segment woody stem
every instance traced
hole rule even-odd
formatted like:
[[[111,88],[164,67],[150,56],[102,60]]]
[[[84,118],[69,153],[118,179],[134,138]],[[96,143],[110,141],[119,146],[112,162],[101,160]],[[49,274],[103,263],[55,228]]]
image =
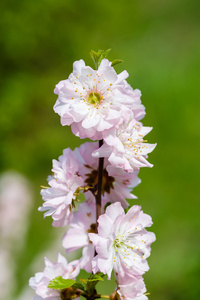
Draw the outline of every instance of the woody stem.
[[[98,176],[97,191],[97,193],[95,197],[96,197],[96,223],[98,219],[101,214],[101,196],[102,186],[103,170],[104,158],[102,157],[103,158],[99,158]],[[103,140],[99,140],[99,149],[103,144]]]

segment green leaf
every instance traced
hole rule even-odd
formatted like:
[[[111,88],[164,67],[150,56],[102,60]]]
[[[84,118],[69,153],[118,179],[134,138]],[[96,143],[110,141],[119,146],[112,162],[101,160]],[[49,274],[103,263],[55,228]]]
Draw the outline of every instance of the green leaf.
[[[91,295],[96,293],[96,289],[95,288],[99,281],[103,281],[103,278],[101,277],[106,276],[103,273],[99,272],[95,274],[92,274],[87,280],[87,284],[86,289],[88,294]]]
[[[101,63],[102,59],[106,58],[109,53],[111,50],[111,48],[104,51],[102,50],[101,49],[102,53],[100,57],[100,61]]]
[[[117,59],[113,61],[111,65],[112,67],[124,61],[122,60]]]
[[[103,51],[104,50],[98,50],[98,52],[96,52],[93,50],[91,50],[90,53],[91,58],[92,58],[96,69],[98,69],[98,65],[101,55]]]
[[[83,284],[77,282],[75,283],[71,286],[75,289],[78,289],[84,291],[85,291],[85,288]]]
[[[103,281],[103,278],[97,274],[94,274],[92,278],[87,280],[88,282],[97,281]]]
[[[93,50],[90,51],[90,55],[92,58],[94,62],[95,66],[95,67],[97,70],[102,60],[107,57],[108,53],[112,50],[110,49],[106,49],[108,50],[103,51],[105,50],[98,50],[97,52]]]
[[[79,279],[82,283],[86,284],[87,283],[87,279],[81,278]]]
[[[71,279],[63,279],[62,276],[59,276],[51,280],[48,286],[49,288],[56,289],[63,289],[68,288],[75,284],[76,282],[75,280]]]

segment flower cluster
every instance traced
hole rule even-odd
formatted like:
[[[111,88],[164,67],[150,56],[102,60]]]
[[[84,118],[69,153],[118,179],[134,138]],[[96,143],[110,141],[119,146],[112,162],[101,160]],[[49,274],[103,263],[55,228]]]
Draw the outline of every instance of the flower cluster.
[[[57,160],[53,160],[52,175],[48,177],[49,187],[45,187],[40,191],[44,201],[40,211],[45,211],[44,216],[52,216],[53,221],[52,225],[56,227],[68,227],[63,239],[62,244],[67,253],[77,250],[82,248],[82,258],[68,264],[64,257],[59,255],[57,263],[53,264],[46,259],[44,272],[38,273],[30,281],[30,286],[35,290],[37,295],[33,300],[48,299],[74,299],[81,295],[87,299],[93,299],[97,298],[95,286],[102,278],[100,274],[107,274],[109,280],[113,271],[117,281],[117,287],[115,292],[116,298],[131,300],[146,300],[146,289],[142,275],[149,269],[147,261],[151,250],[151,245],[155,240],[155,234],[145,229],[152,225],[151,217],[143,212],[140,206],[136,205],[130,207],[127,199],[138,199],[132,193],[133,189],[142,181],[137,177],[141,167],[153,167],[147,160],[147,155],[155,149],[156,144],[149,144],[144,137],[151,131],[152,127],[146,127],[139,121],[145,116],[145,109],[140,100],[141,92],[137,89],[133,90],[126,80],[129,74],[125,71],[117,75],[112,63],[105,58],[107,51],[92,52],[92,56],[97,66],[97,71],[85,65],[84,60],[76,61],[73,66],[73,70],[68,79],[59,82],[54,91],[58,96],[53,110],[61,116],[61,125],[70,125],[73,133],[82,139],[87,138],[92,139],[74,150],[67,148]],[[68,280],[75,280],[81,268],[95,275],[96,284],[91,287],[89,282],[94,280],[89,278],[85,287],[81,284],[70,285]],[[81,192],[84,196],[84,201],[80,203],[79,196]],[[58,278],[62,279],[60,283]]]

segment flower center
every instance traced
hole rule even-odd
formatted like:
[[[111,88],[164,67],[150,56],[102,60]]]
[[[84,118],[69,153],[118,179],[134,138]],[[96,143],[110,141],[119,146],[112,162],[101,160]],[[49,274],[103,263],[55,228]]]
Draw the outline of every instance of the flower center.
[[[90,229],[87,230],[88,233],[96,233],[97,231],[97,227],[95,223],[94,223],[90,225]]]
[[[87,101],[91,104],[99,104],[101,100],[101,95],[100,97],[99,93],[97,93],[93,91],[94,92],[91,92],[88,96]]]
[[[107,170],[105,169],[103,170],[102,187],[102,194],[104,195],[105,191],[106,193],[110,193],[112,188],[113,189],[114,189],[114,185],[113,184],[115,180],[115,178],[111,176],[109,176]],[[87,179],[85,181],[88,185],[95,188],[97,184],[98,180],[98,170],[96,170],[92,169],[92,171],[90,173],[86,174]],[[85,166],[91,169],[92,168],[91,167],[87,165]]]
[[[113,247],[116,249],[118,249],[124,246],[125,246],[124,241],[124,239],[118,236],[117,236],[113,242]]]

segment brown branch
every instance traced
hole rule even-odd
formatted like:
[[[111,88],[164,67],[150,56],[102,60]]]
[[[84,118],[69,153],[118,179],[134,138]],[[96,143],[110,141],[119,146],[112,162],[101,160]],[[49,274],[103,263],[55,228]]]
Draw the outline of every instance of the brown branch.
[[[103,158],[99,158],[98,176],[97,191],[95,198],[96,198],[96,224],[98,219],[101,214],[101,198],[102,184],[103,174],[103,170],[104,158],[102,157]],[[103,140],[100,140],[99,143],[99,149],[103,144]]]

